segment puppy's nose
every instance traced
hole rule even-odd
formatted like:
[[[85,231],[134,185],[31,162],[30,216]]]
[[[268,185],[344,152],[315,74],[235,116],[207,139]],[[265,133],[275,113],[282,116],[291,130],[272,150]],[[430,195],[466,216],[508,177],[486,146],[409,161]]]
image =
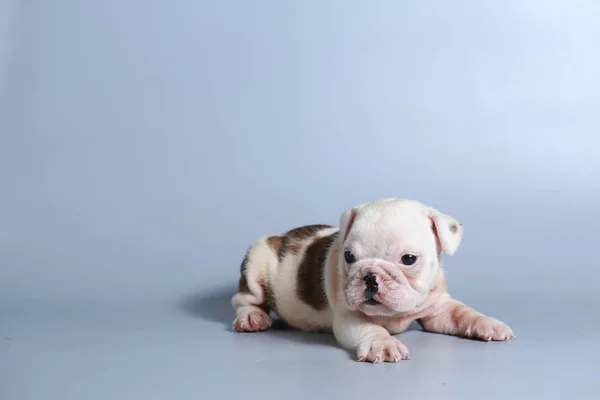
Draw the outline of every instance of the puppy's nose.
[[[373,293],[376,293],[378,289],[378,284],[376,280],[376,276],[371,273],[368,273],[367,275],[362,278],[365,282],[368,290]]]

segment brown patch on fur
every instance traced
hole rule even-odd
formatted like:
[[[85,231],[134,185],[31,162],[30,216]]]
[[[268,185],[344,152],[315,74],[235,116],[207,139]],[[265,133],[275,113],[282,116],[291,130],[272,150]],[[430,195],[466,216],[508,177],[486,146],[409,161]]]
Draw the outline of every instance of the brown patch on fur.
[[[451,226],[450,224],[450,231],[455,234],[458,230],[458,226],[456,224],[452,224]]]
[[[271,236],[267,238],[267,242],[271,247],[276,254],[279,254],[280,250],[281,250],[283,238],[280,236]]]
[[[241,293],[251,293],[248,284],[246,277],[246,267],[249,261],[249,257],[248,252],[247,252],[240,266],[240,273],[241,275],[238,284],[238,291]]]
[[[327,299],[324,284],[324,278],[323,273],[328,250],[337,237],[338,232],[331,235],[318,238],[309,245],[299,266],[297,280],[297,295],[302,301],[317,310],[323,310],[327,305]]]
[[[291,253],[297,254],[304,241],[314,235],[321,230],[331,228],[331,225],[317,224],[295,228],[287,232],[282,236],[280,237],[281,241],[277,252],[279,261],[282,261],[286,254]]]
[[[317,224],[309,225],[293,229],[287,232],[286,236],[293,239],[300,240],[305,239],[314,235],[319,231],[324,229],[331,228],[331,225]]]

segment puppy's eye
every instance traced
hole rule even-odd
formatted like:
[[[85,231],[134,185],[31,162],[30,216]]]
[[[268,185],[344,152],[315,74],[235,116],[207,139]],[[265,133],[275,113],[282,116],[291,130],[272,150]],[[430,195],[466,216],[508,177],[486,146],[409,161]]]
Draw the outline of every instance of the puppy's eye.
[[[354,263],[356,260],[356,258],[353,253],[349,251],[345,251],[344,254],[344,258],[347,263],[350,264]]]
[[[419,258],[415,255],[411,254],[404,254],[401,258],[402,265],[403,264],[409,266],[415,264],[418,259]]]

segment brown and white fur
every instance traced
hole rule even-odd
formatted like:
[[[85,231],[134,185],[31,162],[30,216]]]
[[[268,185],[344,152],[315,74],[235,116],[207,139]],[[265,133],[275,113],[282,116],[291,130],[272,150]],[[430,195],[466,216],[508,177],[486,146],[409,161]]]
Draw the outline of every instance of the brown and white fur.
[[[345,211],[341,216],[339,226],[311,225],[294,229],[283,234],[259,238],[249,248],[242,264],[238,293],[233,296],[232,303],[237,315],[232,327],[236,331],[254,332],[268,329],[272,322],[268,312],[274,311],[288,325],[304,331],[332,332],[340,346],[356,353],[358,361],[379,362],[393,362],[410,358],[407,347],[393,336],[406,330],[413,321],[418,321],[425,331],[491,341],[505,341],[514,337],[512,330],[504,323],[477,311],[450,296],[440,261],[441,251],[453,256],[462,240],[464,227],[459,221],[417,201],[391,198],[361,204]]]

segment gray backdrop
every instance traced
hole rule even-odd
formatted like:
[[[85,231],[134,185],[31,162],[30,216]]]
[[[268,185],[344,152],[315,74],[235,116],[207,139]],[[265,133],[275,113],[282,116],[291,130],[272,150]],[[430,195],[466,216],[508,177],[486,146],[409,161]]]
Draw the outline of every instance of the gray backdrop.
[[[4,0],[0,7],[0,377],[0,400],[59,399],[260,398],[410,396],[453,398],[527,398],[530,390],[541,398],[594,397],[598,390],[599,323],[598,268],[593,250],[598,247],[600,182],[600,50],[600,4],[596,1],[334,1],[244,1]],[[337,223],[341,211],[361,201],[390,196],[417,198],[464,222],[466,235],[457,255],[445,258],[452,295],[510,324],[518,338],[510,343],[481,343],[422,333],[417,327],[399,337],[410,348],[413,360],[394,365],[362,365],[336,346],[331,336],[278,330],[260,334],[234,334],[229,330],[234,315],[230,305],[245,247],[258,235],[276,233],[306,223]]]

